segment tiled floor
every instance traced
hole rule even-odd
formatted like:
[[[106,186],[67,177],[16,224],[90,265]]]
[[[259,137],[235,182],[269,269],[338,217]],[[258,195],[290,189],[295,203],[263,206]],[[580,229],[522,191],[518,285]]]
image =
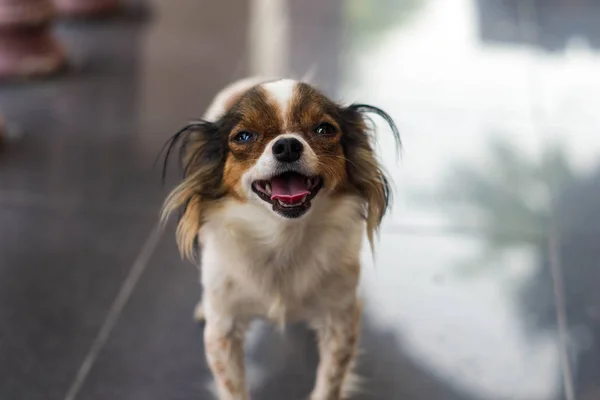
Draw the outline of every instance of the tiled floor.
[[[370,102],[388,111],[398,122],[406,149],[397,161],[384,128],[380,134],[380,152],[397,185],[393,215],[385,222],[375,261],[366,253],[364,290],[366,309],[358,370],[366,382],[357,399],[445,400],[600,400],[600,133],[600,22],[600,0],[251,0],[164,0],[127,8],[125,14],[113,20],[58,26],[57,31],[72,57],[72,70],[53,80],[0,88],[0,108],[12,125],[13,136],[0,154],[0,400],[86,400],[207,399],[209,378],[201,342],[201,328],[191,321],[192,310],[199,295],[196,268],[179,260],[170,226],[162,238],[155,231],[157,211],[166,192],[153,162],[164,140],[187,120],[201,115],[215,91],[233,79],[252,74],[306,76],[340,100]],[[305,399],[312,383],[317,356],[312,336],[301,326],[291,327],[283,337],[258,324],[249,335],[247,352],[253,399]]]

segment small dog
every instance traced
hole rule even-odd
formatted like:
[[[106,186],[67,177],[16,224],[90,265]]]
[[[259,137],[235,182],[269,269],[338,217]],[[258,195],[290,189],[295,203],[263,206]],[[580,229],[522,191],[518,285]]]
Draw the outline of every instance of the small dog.
[[[196,311],[197,317],[205,319],[205,351],[221,400],[249,400],[244,367],[243,340],[245,330],[254,318],[265,318],[280,325],[292,321],[305,321],[317,332],[320,361],[311,400],[340,400],[353,362],[357,344],[361,309],[357,294],[361,266],[359,255],[365,231],[371,245],[388,205],[390,194],[389,181],[375,155],[373,135],[368,125],[366,114],[371,112],[382,116],[390,126],[400,147],[398,130],[389,115],[376,107],[358,104],[339,106],[308,84],[292,80],[269,80],[246,79],[228,86],[218,94],[202,120],[189,124],[170,139],[165,158],[165,169],[171,149],[180,142],[180,156],[183,167],[183,181],[170,193],[163,206],[163,220],[176,210],[181,210],[176,235],[181,254],[194,261],[198,244],[201,248],[203,298]]]

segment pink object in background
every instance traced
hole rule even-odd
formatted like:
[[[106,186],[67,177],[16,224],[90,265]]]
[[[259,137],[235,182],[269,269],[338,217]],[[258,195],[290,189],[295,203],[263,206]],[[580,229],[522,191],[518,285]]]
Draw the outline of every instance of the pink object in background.
[[[54,8],[52,3],[48,0],[0,0],[0,26],[4,29],[15,27],[38,25],[51,20],[54,15]]]
[[[25,77],[32,77],[48,75],[54,73],[64,66],[66,58],[63,50],[51,35],[45,28],[38,28],[34,30],[4,31],[0,33],[0,79]]]
[[[49,75],[56,72],[65,65],[66,57],[62,48],[52,35],[51,26],[54,15],[54,8],[50,0],[0,0],[0,79],[24,78]]]

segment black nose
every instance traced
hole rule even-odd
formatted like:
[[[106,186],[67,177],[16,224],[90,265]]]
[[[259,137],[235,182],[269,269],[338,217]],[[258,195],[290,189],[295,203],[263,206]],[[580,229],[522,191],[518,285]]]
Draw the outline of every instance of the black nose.
[[[303,150],[303,146],[301,142],[294,138],[283,138],[276,141],[272,148],[273,154],[278,161],[283,162],[290,163],[298,160],[301,155]]]

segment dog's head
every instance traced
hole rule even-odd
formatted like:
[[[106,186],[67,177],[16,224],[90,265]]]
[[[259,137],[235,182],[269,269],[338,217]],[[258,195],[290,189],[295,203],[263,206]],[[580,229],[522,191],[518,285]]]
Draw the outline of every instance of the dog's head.
[[[313,203],[325,196],[334,199],[349,195],[357,196],[363,200],[368,234],[371,241],[388,206],[390,191],[388,180],[374,153],[372,135],[366,122],[365,113],[374,112],[383,117],[391,127],[399,144],[398,132],[391,118],[384,112],[374,107],[365,105],[339,106],[308,84],[290,80],[279,80],[256,85],[246,90],[236,91],[229,96],[220,100],[222,111],[215,120],[191,123],[171,138],[165,159],[165,166],[171,148],[181,140],[181,155],[184,171],[183,181],[171,192],[165,204],[163,216],[167,216],[176,209],[183,207],[183,213],[178,228],[178,242],[183,254],[190,256],[193,252],[193,243],[207,213],[224,198],[268,208],[278,217],[289,222],[307,217]]]

